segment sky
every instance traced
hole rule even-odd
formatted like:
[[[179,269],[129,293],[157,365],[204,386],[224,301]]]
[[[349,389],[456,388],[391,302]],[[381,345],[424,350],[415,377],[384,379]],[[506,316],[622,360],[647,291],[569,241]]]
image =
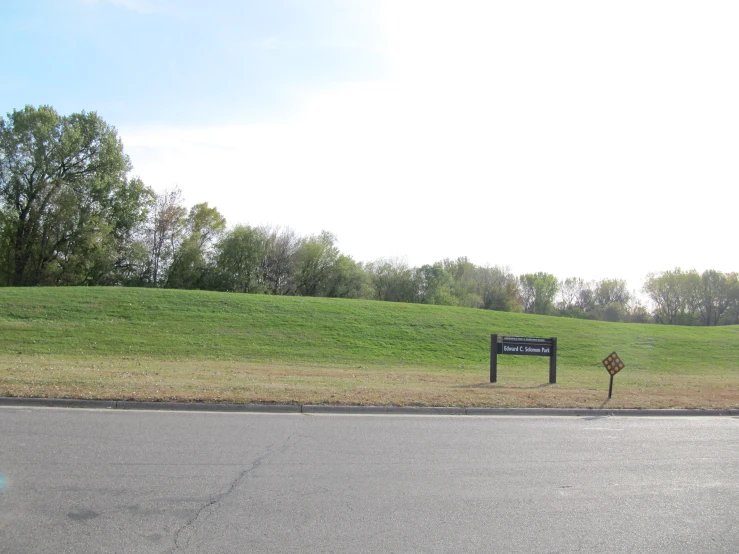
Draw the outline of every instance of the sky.
[[[204,201],[218,209],[232,226],[242,224],[290,228],[303,237],[326,230],[336,235],[340,251],[362,262],[395,257],[415,267],[465,255],[475,265],[505,266],[516,275],[540,271],[588,280],[620,278],[638,292],[648,274],[674,269],[739,271],[736,245],[739,156],[739,4],[735,0],[671,1],[507,0],[4,0],[0,6],[0,115],[31,105],[51,105],[61,114],[93,110],[117,129],[137,176],[158,192],[179,187],[188,207]]]

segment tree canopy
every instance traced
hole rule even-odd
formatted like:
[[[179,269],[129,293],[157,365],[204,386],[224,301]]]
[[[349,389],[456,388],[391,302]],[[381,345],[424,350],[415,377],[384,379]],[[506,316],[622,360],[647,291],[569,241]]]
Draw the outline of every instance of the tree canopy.
[[[111,274],[127,265],[125,244],[134,228],[146,218],[148,201],[152,194],[139,179],[128,179],[131,164],[114,129],[93,112],[61,116],[49,106],[34,107],[26,106],[23,110],[14,111],[0,121],[0,271],[6,285],[71,284],[88,284],[111,279]]]
[[[650,322],[691,325],[739,324],[739,274],[677,269],[649,275],[642,290],[652,302],[651,312],[620,278],[586,282],[575,276],[561,281],[545,271],[516,276],[504,267],[475,266],[468,258],[445,259],[417,268],[398,258],[359,262],[340,252],[335,235],[327,231],[303,238],[290,229],[239,224],[229,229],[219,210],[203,202],[188,210],[178,187],[156,193],[130,174],[133,167],[114,128],[92,111],[61,116],[49,106],[27,107],[0,118],[0,286],[59,285],[121,285],[215,290],[231,292],[357,298],[399,302],[413,302],[624,322]]]

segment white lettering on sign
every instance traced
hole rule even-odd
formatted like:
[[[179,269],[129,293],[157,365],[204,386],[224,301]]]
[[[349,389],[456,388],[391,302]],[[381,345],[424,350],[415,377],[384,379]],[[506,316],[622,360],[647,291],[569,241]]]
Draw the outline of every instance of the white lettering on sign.
[[[535,347],[525,346],[523,351],[529,353],[546,354],[550,354],[550,348],[548,347]]]
[[[519,348],[522,348],[519,346],[513,346],[503,344],[503,352],[519,352]]]

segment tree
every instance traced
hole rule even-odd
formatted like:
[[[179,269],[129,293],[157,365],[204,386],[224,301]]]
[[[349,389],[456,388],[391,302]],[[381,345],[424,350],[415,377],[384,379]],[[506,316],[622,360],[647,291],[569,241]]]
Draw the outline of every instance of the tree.
[[[597,282],[595,286],[595,301],[598,306],[604,309],[612,304],[619,304],[625,307],[629,304],[631,297],[625,280],[615,279],[604,279]]]
[[[378,300],[397,302],[416,302],[417,285],[413,269],[403,260],[395,258],[393,259],[381,259],[367,265],[367,269],[375,293],[374,298]]]
[[[644,306],[634,293],[632,296],[633,299],[629,306],[627,316],[627,321],[633,323],[654,323],[654,321],[646,306]]]
[[[560,283],[559,298],[557,305],[560,315],[564,317],[571,317],[583,319],[592,319],[596,317],[596,306],[594,282],[587,282],[581,278],[569,277]]]
[[[478,267],[476,273],[476,278],[478,286],[478,293],[482,300],[482,308],[490,310],[505,311],[521,311],[521,302],[519,295],[516,278],[508,269],[497,267]]]
[[[483,307],[483,300],[478,292],[479,284],[477,280],[478,274],[476,266],[465,257],[460,257],[455,260],[444,259],[442,262],[444,269],[451,278],[450,287],[450,293],[456,300],[456,305],[467,307]]]
[[[559,300],[557,304],[558,309],[564,312],[570,311],[576,308],[581,290],[584,286],[584,281],[580,278],[576,278],[568,277],[561,283],[559,293]]]
[[[327,296],[331,297],[340,298],[373,299],[373,290],[370,282],[370,278],[362,263],[357,262],[350,257],[342,254],[337,260],[332,269],[330,280],[330,287]]]
[[[576,306],[582,313],[587,314],[591,317],[595,317],[594,313],[596,309],[595,288],[594,281],[583,283],[583,284],[579,291]]]
[[[539,272],[535,274],[527,274],[519,276],[519,290],[523,306],[525,313],[545,315],[549,314],[553,307],[553,303],[559,287],[559,282],[555,276],[547,273]]]
[[[631,296],[628,290],[625,280],[613,279],[604,279],[596,283],[594,291],[594,299],[597,306],[599,319],[614,322],[621,321],[628,313],[631,300]]]
[[[417,302],[425,304],[448,305],[458,305],[458,300],[452,296],[451,289],[452,277],[441,262],[437,262],[432,265],[427,264],[421,267],[416,270],[416,280],[418,288],[417,293]]]
[[[267,291],[272,294],[285,295],[295,294],[296,290],[295,273],[295,267],[300,240],[296,234],[290,229],[285,229],[264,227],[260,230],[266,239],[266,248],[262,262],[262,279]]]
[[[263,280],[263,263],[267,250],[267,238],[262,229],[248,226],[238,225],[225,234],[215,247],[216,270],[213,280],[212,288],[226,291],[247,293],[266,292]]]
[[[726,287],[727,307],[723,315],[718,322],[721,325],[734,325],[739,324],[739,273],[729,273],[725,275],[726,277]]]
[[[0,120],[0,235],[2,272],[7,285],[66,284],[96,284],[97,279],[109,278],[123,260],[122,256],[133,229],[145,219],[149,191],[139,179],[128,179],[131,164],[114,129],[93,112],[60,116],[49,106],[27,107]]]
[[[683,324],[688,325],[694,323],[699,305],[701,281],[700,277],[695,270],[683,272],[679,267],[672,271],[667,271],[660,274],[649,274],[643,289],[655,305],[653,314],[656,322],[666,324]]]
[[[188,212],[183,202],[181,190],[176,188],[172,190],[167,190],[156,196],[149,223],[147,240],[150,256],[149,276],[151,284],[157,286],[166,284],[167,277],[170,266],[185,237],[186,220]]]
[[[207,203],[201,203],[192,207],[185,221],[185,237],[178,249],[174,254],[172,263],[169,269],[165,286],[172,288],[201,288],[205,285],[206,273],[211,269],[215,262],[213,248],[213,243],[219,239],[226,227],[226,221],[216,208],[209,207]]]
[[[334,273],[334,268],[340,256],[339,250],[335,245],[336,237],[327,231],[323,231],[317,236],[312,236],[302,239],[297,254],[297,269],[296,274],[298,294],[309,296],[328,296],[332,287],[331,278]]]
[[[703,324],[707,326],[714,325],[718,325],[718,323],[729,306],[729,284],[727,278],[723,273],[713,270],[705,270],[701,276],[701,280],[699,308]]]

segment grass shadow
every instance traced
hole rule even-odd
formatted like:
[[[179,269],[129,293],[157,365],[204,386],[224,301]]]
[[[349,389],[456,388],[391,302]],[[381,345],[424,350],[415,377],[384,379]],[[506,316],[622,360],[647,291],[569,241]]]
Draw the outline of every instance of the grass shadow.
[[[521,390],[529,390],[546,388],[553,385],[549,383],[544,383],[539,385],[533,386],[514,386],[514,387],[502,385],[499,383],[491,383],[487,382],[489,383],[485,383],[466,385],[455,385],[450,388],[463,389],[471,389],[494,388],[501,388]]]

